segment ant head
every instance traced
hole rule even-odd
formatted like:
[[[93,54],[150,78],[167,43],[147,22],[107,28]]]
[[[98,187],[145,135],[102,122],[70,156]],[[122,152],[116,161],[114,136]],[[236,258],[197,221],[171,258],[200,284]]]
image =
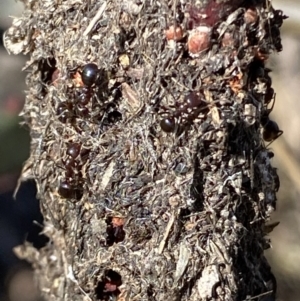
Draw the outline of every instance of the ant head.
[[[164,132],[169,133],[174,132],[176,128],[176,122],[174,117],[173,116],[169,116],[164,118],[160,121],[160,124],[161,128]]]

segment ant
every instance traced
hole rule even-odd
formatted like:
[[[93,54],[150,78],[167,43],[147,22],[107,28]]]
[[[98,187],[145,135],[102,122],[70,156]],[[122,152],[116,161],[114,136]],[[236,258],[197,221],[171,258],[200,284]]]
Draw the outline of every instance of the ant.
[[[275,100],[275,93],[273,88],[271,87],[267,87],[266,93],[264,98],[264,102],[267,106],[274,98]]]
[[[58,191],[61,196],[65,198],[75,198],[76,200],[80,200],[83,194],[82,185],[82,175],[79,170],[81,167],[79,159],[83,160],[87,153],[87,149],[82,149],[82,145],[79,143],[72,143],[67,146],[66,154],[68,155],[67,159],[63,162],[66,171],[65,174],[65,178],[59,183]]]
[[[90,101],[94,94],[94,85],[95,85],[100,73],[97,65],[93,63],[89,63],[84,66],[82,70],[81,77],[82,82],[84,85],[76,99],[78,105],[77,105],[76,109],[79,116],[86,117],[89,115],[89,111],[87,107],[86,106]]]
[[[176,111],[162,119],[160,122],[161,129],[165,132],[168,133],[174,132],[176,129],[176,119],[182,118],[188,121],[192,121],[197,117],[200,112],[199,108],[200,109],[202,109],[204,104],[206,109],[206,102],[202,100],[201,96],[199,95],[195,92],[190,92],[184,97],[184,101],[181,105],[176,104],[177,108]]]
[[[267,117],[267,118],[264,123],[262,121],[261,123],[263,127],[263,139],[268,142],[271,142],[275,140],[283,134],[283,131],[279,129],[279,127],[277,123]]]
[[[269,118],[269,116],[273,109],[275,102],[275,96],[271,99],[273,99],[273,103],[270,109],[266,108],[264,112],[262,114],[261,119],[260,121],[263,128],[263,139],[268,142],[271,142],[275,140],[284,133],[283,132],[283,131],[279,129],[279,127],[277,123]],[[267,106],[271,100],[268,102],[266,102]],[[272,91],[274,96],[273,88],[271,92],[272,94]]]
[[[76,97],[76,106],[69,102],[63,102],[59,104],[56,110],[56,114],[60,117],[58,117],[61,122],[65,123],[74,116],[74,108],[78,116],[84,117],[88,117],[89,111],[86,106],[92,98],[94,94],[94,86],[99,77],[100,71],[97,65],[93,63],[87,63],[83,68],[81,74],[81,79],[84,86],[81,89],[80,93]]]

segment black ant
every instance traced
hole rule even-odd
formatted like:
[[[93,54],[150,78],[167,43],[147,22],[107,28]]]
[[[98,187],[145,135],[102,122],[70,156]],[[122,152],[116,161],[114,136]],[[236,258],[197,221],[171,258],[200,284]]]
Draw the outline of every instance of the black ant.
[[[279,129],[279,127],[277,123],[269,118],[269,116],[273,109],[275,102],[275,98],[273,98],[273,103],[270,109],[266,108],[264,112],[262,114],[261,119],[260,121],[263,128],[263,139],[268,142],[271,142],[275,140],[284,133],[283,132],[283,131]]]
[[[74,109],[79,116],[86,117],[89,115],[89,111],[86,106],[90,101],[93,96],[94,92],[94,86],[99,76],[99,70],[96,64],[92,63],[87,63],[83,68],[81,74],[81,79],[84,86],[79,93],[76,98],[76,106],[69,102],[63,102],[59,104],[56,110],[56,114],[60,117],[57,118],[64,123],[71,119],[75,116]]]
[[[187,121],[192,121],[199,115],[200,111],[200,109],[203,109],[203,105],[205,105],[205,109],[207,107],[205,101],[195,92],[190,92],[184,97],[184,101],[181,105],[176,104],[177,108],[174,113],[167,116],[161,120],[160,125],[162,130],[168,133],[174,132],[176,129],[176,119],[180,119],[181,118]]]
[[[93,63],[89,63],[84,66],[82,70],[81,77],[82,82],[84,85],[76,99],[77,103],[77,108],[76,106],[77,113],[79,116],[86,117],[89,115],[89,111],[87,107],[86,106],[90,101],[94,94],[94,88],[93,86],[95,85],[98,78],[100,72],[97,65]]]
[[[62,180],[59,185],[58,191],[61,196],[65,198],[74,198],[78,200],[82,197],[83,193],[82,184],[82,175],[79,170],[81,166],[79,161],[80,157],[83,160],[86,155],[86,149],[82,149],[82,145],[78,143],[72,143],[68,145],[66,153],[69,157],[63,162],[66,170],[65,175],[65,179]]]
[[[271,87],[267,87],[266,93],[264,98],[264,102],[267,106],[274,98],[275,100],[275,96],[274,89]]]
[[[267,118],[265,122],[266,123],[262,123],[263,129],[263,139],[268,142],[271,142],[275,140],[283,134],[283,131],[279,129],[279,128],[278,124],[274,121],[268,118]]]

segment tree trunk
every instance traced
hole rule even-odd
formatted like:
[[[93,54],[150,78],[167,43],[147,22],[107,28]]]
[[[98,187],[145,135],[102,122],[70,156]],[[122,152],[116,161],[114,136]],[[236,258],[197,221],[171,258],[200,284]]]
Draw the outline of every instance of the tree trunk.
[[[269,240],[264,236],[273,228],[265,226],[276,206],[276,192],[279,187],[279,178],[270,161],[274,154],[264,144],[274,140],[283,133],[269,117],[274,99],[270,71],[265,65],[270,53],[281,50],[280,27],[284,18],[282,11],[274,10],[268,0],[137,1],[27,0],[22,18],[15,18],[4,39],[8,52],[29,54],[26,101],[23,112],[24,120],[31,132],[31,155],[24,167],[22,180],[35,179],[45,223],[43,233],[49,237],[49,243],[39,251],[28,243],[16,249],[18,256],[32,262],[42,295],[47,300],[147,300],[155,301],[242,300],[275,300],[276,281],[264,256],[264,250],[269,247]]]

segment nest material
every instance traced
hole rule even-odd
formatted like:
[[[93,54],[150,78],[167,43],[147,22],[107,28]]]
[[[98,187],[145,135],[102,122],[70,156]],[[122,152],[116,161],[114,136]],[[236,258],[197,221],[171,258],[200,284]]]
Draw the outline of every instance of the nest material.
[[[139,1],[27,0],[22,18],[16,18],[4,38],[8,52],[29,54],[26,101],[23,113],[24,119],[31,131],[31,155],[24,168],[22,179],[35,178],[45,222],[44,234],[49,237],[49,243],[39,251],[28,244],[15,250],[19,256],[32,262],[41,291],[46,300],[214,300],[243,300],[250,297],[275,294],[277,284],[262,253],[269,246],[264,227],[276,205],[276,192],[279,187],[278,175],[269,161],[273,155],[262,142],[261,128],[269,124],[269,103],[273,97],[269,71],[264,65],[270,53],[281,50],[279,29],[284,18],[282,11],[274,10],[268,1],[221,1]],[[85,65],[92,62],[98,66],[97,78],[89,84],[85,84]]]

